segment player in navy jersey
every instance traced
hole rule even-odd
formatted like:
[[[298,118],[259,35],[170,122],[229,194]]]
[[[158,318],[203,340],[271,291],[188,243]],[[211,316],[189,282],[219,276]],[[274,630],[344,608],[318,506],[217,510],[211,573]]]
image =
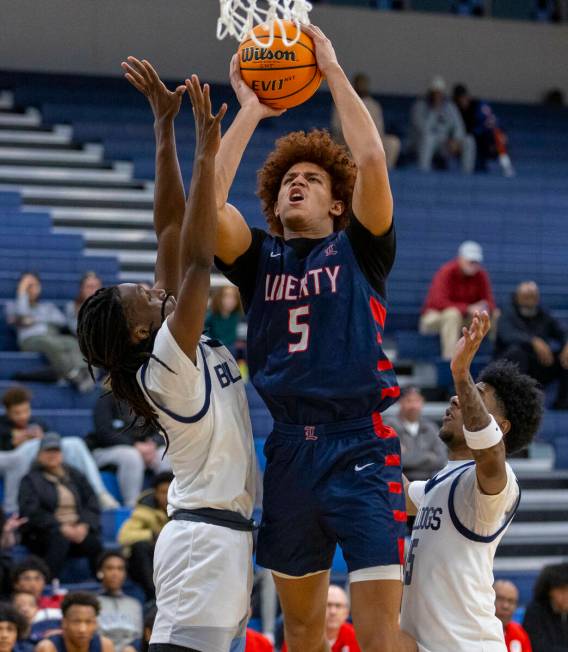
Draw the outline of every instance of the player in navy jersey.
[[[401,482],[400,447],[395,431],[382,424],[381,413],[399,397],[399,390],[393,368],[383,351],[382,342],[387,311],[385,282],[395,258],[395,234],[392,216],[393,204],[383,146],[373,121],[342,70],[330,42],[317,27],[303,27],[315,42],[318,66],[327,79],[351,155],[322,131],[296,132],[280,139],[259,174],[259,193],[270,230],[250,229],[237,209],[227,203],[229,191],[245,149],[260,120],[280,113],[263,105],[240,78],[238,59],[231,61],[231,82],[242,107],[223,139],[217,158],[216,192],[220,211],[216,265],[239,287],[248,317],[248,353],[251,379],[273,415],[275,424],[266,446],[267,467],[264,482],[263,520],[258,537],[257,562],[273,571],[285,619],[285,635],[290,652],[322,652],[329,649],[323,635],[329,574],[336,543],[341,546],[349,571],[353,620],[363,652],[392,652],[402,650],[398,621],[406,514]]]

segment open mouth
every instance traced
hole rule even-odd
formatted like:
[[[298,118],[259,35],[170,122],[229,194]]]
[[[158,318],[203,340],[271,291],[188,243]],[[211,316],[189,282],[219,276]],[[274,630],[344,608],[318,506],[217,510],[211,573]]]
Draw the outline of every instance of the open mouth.
[[[305,199],[304,195],[302,191],[298,189],[295,189],[290,192],[289,199],[290,204],[297,204],[301,203]]]

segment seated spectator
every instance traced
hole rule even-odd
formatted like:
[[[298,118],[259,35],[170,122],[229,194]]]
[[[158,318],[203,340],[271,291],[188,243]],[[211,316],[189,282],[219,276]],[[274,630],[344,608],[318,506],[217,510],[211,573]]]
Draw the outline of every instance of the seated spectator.
[[[558,382],[557,396],[553,405],[553,409],[568,410],[568,338],[560,323],[541,305],[539,288],[535,282],[529,281],[518,285],[510,304],[504,309],[497,326],[496,357],[508,359],[518,364],[522,372],[530,375],[544,385],[554,381]]]
[[[435,422],[423,416],[424,398],[419,389],[415,385],[402,388],[400,399],[398,403],[398,416],[386,416],[384,419],[386,423],[394,428],[398,434],[401,447],[403,469],[404,473],[410,481],[428,479],[445,466],[447,459],[446,448],[438,436],[439,428]]]
[[[466,133],[464,124],[456,105],[446,97],[446,83],[441,77],[435,77],[432,81],[425,97],[416,101],[411,110],[410,141],[409,146],[410,153],[416,154],[419,168],[424,171],[430,171],[435,157],[445,168],[451,158],[460,157],[462,171],[470,175],[474,170],[476,153],[475,140]]]
[[[486,172],[488,168],[487,161],[498,159],[503,175],[509,177],[514,176],[515,172],[507,148],[508,139],[505,133],[499,126],[498,121],[490,105],[486,102],[472,98],[464,84],[459,84],[454,87],[453,95],[454,101],[460,112],[467,132],[475,138],[477,159],[476,160],[476,171]]]
[[[483,257],[482,247],[477,242],[467,241],[460,245],[457,258],[446,263],[437,271],[433,279],[426,299],[422,309],[419,326],[420,334],[440,334],[442,357],[447,360],[451,359],[463,327],[469,322],[476,311],[488,310],[491,315],[496,309],[490,278],[486,270],[482,267]]]
[[[118,481],[124,505],[134,507],[143,487],[146,468],[155,473],[172,469],[168,458],[164,458],[165,447],[162,436],[153,430],[133,424],[129,405],[124,401],[117,400],[112,393],[104,392],[98,399],[94,409],[94,432],[89,435],[88,442],[95,460],[99,468],[111,465],[117,468]]]
[[[494,583],[493,587],[495,592],[495,612],[497,617],[503,623],[505,641],[508,652],[532,652],[531,642],[527,633],[520,624],[513,622],[513,617],[518,605],[519,595],[517,587],[511,581],[499,580]]]
[[[113,642],[116,652],[121,652],[131,641],[141,637],[143,630],[143,620],[142,607],[139,601],[124,594],[123,589],[126,578],[126,560],[122,554],[114,551],[104,552],[99,560],[97,578],[101,583],[101,590],[98,597],[101,609],[98,617],[99,631]]]
[[[62,603],[62,634],[47,638],[40,642],[36,648],[36,652],[114,652],[114,645],[109,639],[97,633],[97,617],[100,611],[100,606],[97,597],[89,593],[83,592],[73,592],[67,594]]]
[[[242,357],[242,354],[237,356],[237,349],[242,348],[242,335],[239,331],[243,321],[243,313],[238,289],[233,286],[224,286],[215,290],[212,296],[210,310],[205,322],[205,328],[209,336],[220,341],[228,348],[235,353],[236,357]]]
[[[102,550],[102,543],[100,533],[100,511],[96,495],[84,475],[72,467],[64,465],[61,449],[61,439],[56,433],[49,433],[42,439],[36,463],[28,474],[22,479],[19,495],[20,515],[29,519],[22,529],[22,541],[31,551],[44,559],[54,577],[58,577],[68,557],[87,557],[94,575],[96,571],[96,561]]]
[[[0,416],[0,476],[4,476],[4,507],[8,514],[17,510],[19,486],[22,478],[29,470],[38,453],[41,441],[49,430],[47,424],[33,415],[31,405],[32,395],[25,387],[14,386],[6,391],[2,398],[6,413]],[[106,490],[96,464],[82,437],[66,437],[60,440],[65,463],[81,471],[87,478],[97,495],[102,509],[118,508],[118,503]]]
[[[76,334],[78,313],[80,308],[86,299],[93,295],[96,291],[102,287],[102,281],[96,272],[90,271],[84,274],[80,282],[79,292],[74,300],[66,303],[65,308],[65,315],[68,329],[72,334]]]
[[[143,631],[142,637],[134,640],[130,644],[124,648],[123,652],[149,652],[150,641],[152,633],[157,612],[157,608],[153,605],[144,616]]]
[[[12,570],[12,585],[13,593],[22,592],[30,593],[35,596],[39,609],[60,608],[63,597],[61,593],[45,595],[45,588],[50,577],[50,573],[49,569],[43,560],[35,556],[30,556],[14,566]]]
[[[531,640],[533,652],[566,652],[568,648],[568,563],[561,563],[544,567],[537,580],[534,587],[533,600],[527,607],[524,619],[523,625]]]
[[[27,621],[28,627],[27,641],[34,645],[45,638],[60,633],[62,614],[60,608],[40,608],[36,596],[30,592],[19,591],[14,593],[12,597],[12,604],[24,617]]]
[[[28,624],[25,618],[9,603],[0,603],[0,652],[26,652],[34,648],[30,646],[22,646],[17,643],[25,640],[28,628]]]
[[[460,15],[482,17],[485,12],[485,0],[453,0],[451,9],[453,13]]]
[[[349,598],[344,589],[336,585],[330,585],[328,593],[325,628],[326,626],[326,637],[330,645],[331,652],[360,652],[360,648],[357,642],[353,626],[348,621],[350,609]],[[285,642],[282,648],[282,652],[287,652],[287,647]]]
[[[561,0],[533,0],[533,10],[531,15],[534,20],[540,22],[555,22],[553,23],[561,22],[563,13],[562,11]]]
[[[153,580],[153,559],[155,543],[162,529],[168,520],[167,507],[169,487],[173,478],[172,474],[167,471],[158,475],[154,481],[154,489],[142,493],[130,518],[125,521],[118,534],[118,542],[125,547],[125,552],[129,557],[129,576],[142,587],[148,600],[155,599],[155,590]]]
[[[370,90],[370,82],[368,76],[362,73],[357,73],[353,79],[353,86],[371,116],[380,135],[383,143],[388,168],[392,168],[396,167],[400,152],[401,146],[401,142],[397,135],[385,134],[385,128],[382,108],[379,102],[372,97]],[[342,133],[341,124],[337,110],[334,104],[332,111],[331,126],[332,134],[335,140],[345,145],[345,140]]]
[[[12,554],[12,550],[16,543],[16,532],[27,520],[19,518],[18,514],[13,514],[7,518],[3,510],[0,507],[0,595],[3,598],[9,598],[11,591],[11,576],[13,565]]]
[[[19,346],[22,351],[40,353],[45,355],[58,378],[67,380],[81,392],[93,390],[94,383],[79,348],[77,341],[73,336],[61,334],[60,329],[66,325],[65,317],[55,304],[39,300],[41,295],[41,282],[39,276],[33,273],[23,273],[18,285],[16,301],[8,303],[6,309],[7,321],[16,328]]]

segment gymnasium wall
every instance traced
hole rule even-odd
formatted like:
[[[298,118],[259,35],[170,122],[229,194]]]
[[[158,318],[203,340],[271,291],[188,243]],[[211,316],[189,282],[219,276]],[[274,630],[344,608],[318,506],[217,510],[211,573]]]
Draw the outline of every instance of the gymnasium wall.
[[[475,92],[487,98],[517,101],[538,101],[546,88],[559,87],[568,95],[568,76],[564,73],[568,54],[568,27],[495,20],[474,20],[434,14],[402,14],[336,7],[316,7],[311,16],[333,39],[340,59],[348,74],[364,69],[371,77],[375,92],[411,94],[421,91],[435,72],[443,74],[449,83],[464,80]],[[231,40],[220,43],[215,40],[218,0],[0,0],[0,69],[120,75],[119,62],[130,53],[155,61],[162,76],[178,79],[194,71],[213,81],[226,81],[228,61],[236,44]]]

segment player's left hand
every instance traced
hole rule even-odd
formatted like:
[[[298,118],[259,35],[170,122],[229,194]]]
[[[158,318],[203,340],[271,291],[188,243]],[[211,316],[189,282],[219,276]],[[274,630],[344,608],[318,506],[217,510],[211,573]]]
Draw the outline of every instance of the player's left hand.
[[[451,362],[451,370],[454,377],[470,373],[470,366],[483,340],[489,331],[491,324],[489,316],[487,312],[475,312],[470,326],[462,328],[462,336],[458,342],[453,356]]]
[[[319,27],[310,24],[301,26],[302,31],[313,39],[315,47],[315,53],[318,67],[323,76],[326,77],[332,68],[339,65],[335,51],[330,40]]]
[[[147,97],[152,109],[156,122],[172,120],[176,117],[180,109],[183,94],[186,89],[185,85],[178,86],[174,91],[170,91],[161,80],[152,65],[145,59],[141,61],[130,55],[121,65],[126,79],[133,86]]]

